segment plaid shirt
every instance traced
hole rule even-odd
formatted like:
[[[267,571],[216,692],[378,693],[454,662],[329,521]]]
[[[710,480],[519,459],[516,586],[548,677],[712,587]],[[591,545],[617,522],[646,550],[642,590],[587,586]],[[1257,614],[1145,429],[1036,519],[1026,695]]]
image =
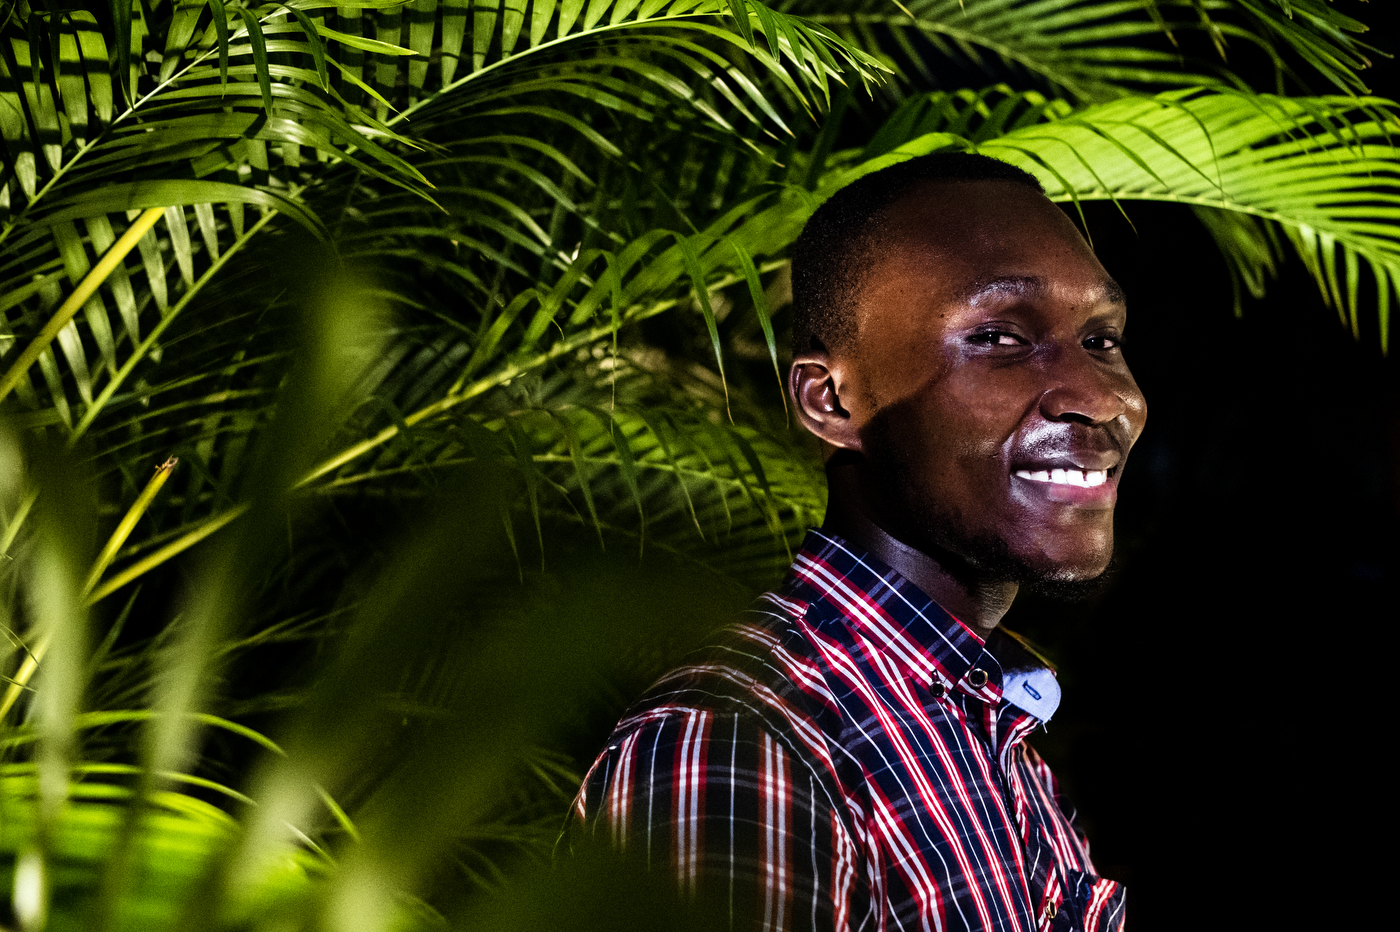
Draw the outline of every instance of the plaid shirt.
[[[783,588],[765,595],[724,641],[666,677],[622,720],[585,779],[575,803],[574,832],[601,836],[674,872],[686,892],[709,891],[754,912],[754,927],[766,929],[879,930],[1118,930],[1124,921],[1124,891],[1117,883],[1096,877],[1084,839],[1048,768],[1023,739],[1055,710],[1059,695],[1053,673],[1008,635],[996,634],[988,644],[877,559],[836,537],[811,531]]]

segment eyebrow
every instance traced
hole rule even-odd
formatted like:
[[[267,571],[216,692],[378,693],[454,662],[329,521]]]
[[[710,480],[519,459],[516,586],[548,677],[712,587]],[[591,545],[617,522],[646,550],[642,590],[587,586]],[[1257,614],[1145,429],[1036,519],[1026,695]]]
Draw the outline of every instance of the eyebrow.
[[[961,299],[968,303],[990,295],[1004,295],[1028,297],[1038,297],[1048,292],[1048,285],[1045,279],[1039,276],[999,276],[981,279],[972,284],[960,294]],[[1119,284],[1111,278],[1104,278],[1099,285],[1103,300],[1117,304],[1126,304],[1125,293]]]

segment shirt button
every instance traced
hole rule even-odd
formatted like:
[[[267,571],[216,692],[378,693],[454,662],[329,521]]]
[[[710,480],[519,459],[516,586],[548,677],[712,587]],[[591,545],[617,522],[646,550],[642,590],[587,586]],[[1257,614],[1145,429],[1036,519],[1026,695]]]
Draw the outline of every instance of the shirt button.
[[[941,699],[945,697],[947,693],[947,686],[940,681],[935,680],[929,688],[929,692],[934,699]]]
[[[988,674],[985,670],[978,668],[972,668],[967,675],[968,683],[974,688],[981,688],[986,685],[988,678]]]
[[[1058,912],[1056,903],[1053,901],[1048,902],[1044,911],[1045,919],[1049,920],[1054,918]]]

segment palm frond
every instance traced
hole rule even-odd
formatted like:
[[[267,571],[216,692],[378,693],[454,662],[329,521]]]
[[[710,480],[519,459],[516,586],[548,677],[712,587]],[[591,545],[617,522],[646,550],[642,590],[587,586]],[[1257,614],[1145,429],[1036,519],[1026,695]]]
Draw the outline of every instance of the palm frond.
[[[14,384],[27,408],[53,408],[69,426],[100,405],[104,389],[121,384],[130,362],[151,347],[151,332],[163,331],[216,269],[276,212],[325,235],[318,220],[296,197],[309,181],[299,169],[303,161],[345,164],[421,193],[427,190],[423,176],[383,145],[400,138],[338,102],[316,69],[279,63],[324,59],[321,41],[307,22],[277,23],[286,11],[259,16],[244,8],[231,24],[220,4],[181,7],[153,33],[148,22],[130,34],[140,53],[129,68],[116,69],[126,99],[114,93],[107,59],[127,59],[119,34],[114,53],[88,13],[57,19],[31,15],[25,39],[7,30],[0,47],[0,100],[9,165],[0,206],[0,242],[8,248],[0,269],[0,290],[21,295],[7,311],[6,328],[27,351],[10,357],[4,393]],[[89,283],[81,320],[63,321],[72,308],[58,308],[63,281]],[[46,35],[79,56],[73,61],[43,55]],[[43,336],[48,325],[57,348],[25,341],[24,334]],[[36,357],[45,379],[36,385],[28,371]],[[278,60],[268,59],[268,35],[287,33],[272,43]],[[162,227],[151,227],[152,211],[164,211]],[[53,100],[64,100],[61,121]],[[244,220],[250,206],[259,216]]]
[[[622,280],[652,249],[614,251],[626,236],[600,223],[574,194],[603,190],[578,164],[585,149],[640,177],[591,111],[643,121],[661,113],[671,131],[705,126],[712,146],[752,145],[734,120],[783,130],[782,108],[821,101],[844,68],[869,81],[882,66],[821,30],[751,2],[543,3],[498,9],[498,4],[418,4],[409,12],[370,0],[329,11],[314,2],[227,9],[217,2],[138,10],[105,33],[82,19],[67,48],[88,56],[83,73],[29,49],[31,35],[64,37],[68,24],[30,19],[30,33],[5,36],[5,145],[23,155],[5,183],[0,334],[7,338],[0,397],[13,390],[28,425],[62,425],[71,443],[93,442],[116,467],[177,454],[190,466],[151,514],[154,532],[121,555],[127,572],[153,553],[175,554],[225,523],[235,500],[242,451],[262,424],[280,361],[258,344],[277,324],[189,319],[206,287],[258,244],[283,240],[282,214],[337,243],[354,262],[359,229],[375,228],[374,258],[387,258],[396,232],[406,255],[453,270],[482,314],[474,339],[443,343],[432,372],[452,375],[446,387],[382,365],[376,379],[413,378],[415,397],[376,396],[389,436],[510,378],[500,360],[533,358],[520,371],[560,357],[552,330],[569,330],[571,347],[597,339],[599,313],[623,322]],[[679,230],[665,255],[681,262],[703,309],[714,261]],[[445,137],[470,120],[473,131],[411,164],[402,155],[417,143],[389,128],[412,111],[414,131]],[[45,102],[78,93],[78,74],[89,74],[90,120],[73,111],[53,133],[36,128],[53,114]],[[167,371],[160,360],[176,344],[198,344],[201,363]],[[509,198],[483,184],[482,170],[525,181]],[[421,250],[424,235],[473,254],[470,262],[444,260],[441,249]],[[606,248],[566,251],[582,217],[585,234]],[[725,204],[712,176],[684,182]],[[456,221],[443,230],[441,209],[427,196],[432,184]],[[652,270],[653,291],[674,279],[668,266]],[[320,218],[328,203],[340,211],[333,232]],[[449,63],[471,48],[470,68]],[[422,68],[424,54],[439,58],[442,68]],[[491,302],[501,292],[515,297],[502,308]],[[629,223],[650,222],[635,210],[626,210]],[[599,290],[596,257],[608,264]],[[531,134],[517,131],[522,115],[531,121]],[[407,109],[390,117],[391,99]]]
[[[1180,54],[1151,42],[1170,27],[1160,16],[1153,18],[1144,8],[1111,0],[911,0],[897,4],[883,0],[863,0],[835,9],[820,0],[795,0],[787,8],[815,20],[851,41],[879,50],[898,64],[907,86],[928,88],[937,84],[928,62],[941,58],[961,58],[973,66],[987,71],[999,66],[1046,84],[1047,89],[1083,102],[1111,98],[1138,87],[1174,87],[1223,82],[1218,70],[1202,63],[1183,64]]]
[[[835,5],[819,0],[792,0],[784,7],[823,24],[843,37],[896,63],[904,81],[883,88],[899,100],[907,90],[936,87],[936,61],[953,59],[1002,77],[1008,68],[1018,83],[1027,76],[1042,84],[1040,89],[1084,103],[1106,100],[1128,93],[1194,85],[1243,88],[1246,82],[1230,69],[1230,44],[1258,47],[1276,64],[1280,93],[1285,76],[1299,79],[1288,59],[1295,54],[1335,87],[1352,94],[1367,92],[1360,72],[1371,65],[1366,55],[1379,53],[1354,37],[1368,28],[1322,0],[1153,0],[1138,5],[1111,0],[873,0]],[[1218,60],[1188,57],[1178,45],[1178,36],[1203,32],[1212,40]]]
[[[581,43],[602,44],[644,28],[651,47],[642,49],[630,44],[615,47],[624,53],[615,57],[588,55],[577,60],[586,71],[608,66],[636,68],[637,77],[660,79],[635,52],[687,52],[697,57],[686,63],[701,87],[709,85],[733,101],[735,88],[761,108],[767,104],[752,92],[752,79],[695,40],[706,38],[718,42],[718,49],[740,50],[763,73],[781,83],[801,102],[829,92],[829,83],[847,72],[865,82],[877,80],[884,67],[869,55],[802,20],[750,0],[607,0],[585,4],[579,0],[524,0],[506,5],[450,0],[434,10],[432,5],[419,5],[416,24],[400,24],[397,11],[378,15],[379,34],[418,36],[415,49],[425,55],[433,33],[429,19],[436,14],[441,20],[440,75],[434,79],[409,73],[407,108],[390,122],[408,118],[468,85],[503,81],[492,72],[537,67],[532,60]],[[414,67],[381,61],[375,76],[383,93],[392,94],[402,70]],[[706,58],[717,71],[709,72],[698,63]],[[368,83],[367,68],[359,76]]]
[[[980,90],[964,89],[948,92],[935,92],[908,97],[893,111],[865,146],[862,156],[870,158],[886,154],[911,139],[932,133],[948,133],[975,143],[986,141],[1016,129],[1070,116],[1074,111],[1073,106],[1063,99],[1048,98],[1036,91],[1017,91],[1004,83]]]
[[[1280,53],[1287,50],[1295,53],[1338,89],[1354,94],[1370,93],[1360,72],[1371,65],[1368,54],[1386,54],[1354,37],[1367,31],[1366,25],[1340,11],[1324,0],[1234,0],[1228,3],[1203,0],[1176,0],[1171,5],[1161,0],[1152,0],[1155,7],[1171,6],[1188,7],[1197,14],[1199,27],[1207,31],[1222,57],[1226,55],[1228,38],[1240,38],[1263,45],[1272,55],[1278,71],[1280,84],[1288,68]],[[1221,17],[1221,13],[1241,13],[1245,29]]]
[[[129,72],[130,104],[113,110],[109,87],[97,81],[90,91],[99,120],[80,119],[76,108],[85,104],[72,70],[29,50],[29,39],[11,38],[4,46],[5,142],[11,156],[0,241],[10,245],[12,260],[0,266],[0,290],[19,293],[9,330],[52,312],[62,276],[78,283],[143,209],[166,207],[167,239],[153,231],[141,240],[139,267],[116,255],[107,283],[87,300],[84,328],[63,328],[58,337],[77,398],[50,391],[27,382],[19,389],[32,406],[51,406],[70,424],[72,405],[91,409],[105,375],[119,382],[118,334],[137,344],[145,329],[139,319],[153,303],[168,317],[169,294],[197,294],[211,266],[247,245],[245,207],[285,214],[324,236],[324,229],[300,194],[338,165],[425,196],[427,179],[393,150],[411,143],[344,97],[329,79],[341,46],[378,57],[375,73],[390,92],[399,73],[388,65],[422,52],[324,27],[304,10],[268,4],[259,15],[241,8],[225,23],[216,7],[183,6],[154,33],[148,23],[132,33],[142,52]],[[532,9],[531,47],[513,55],[508,14],[497,38],[495,8],[474,11],[475,49],[503,48],[496,63],[535,65],[527,51],[644,31],[609,54],[606,45],[535,82],[495,81],[483,56],[464,77],[423,95],[417,106],[435,104],[438,118],[455,120],[463,110],[528,93],[570,92],[606,107],[626,104],[639,113],[654,109],[660,92],[710,115],[724,132],[736,131],[706,95],[690,90],[691,78],[753,120],[782,119],[735,62],[708,47],[715,44],[732,57],[746,54],[804,104],[832,80],[843,61],[869,80],[880,66],[809,27],[745,1],[735,26],[728,5],[717,3],[591,5],[580,19],[581,5],[543,3]],[[66,33],[92,73],[105,69],[101,32],[82,42]],[[382,35],[399,12],[340,6],[341,16],[386,17]],[[75,113],[60,126],[54,105],[67,87]],[[407,22],[401,30],[419,44],[436,33]],[[45,371],[62,380],[61,369],[46,355]],[[551,39],[539,30],[549,21],[556,27]],[[46,25],[31,17],[41,36]]]
[[[1388,346],[1389,306],[1400,269],[1400,151],[1393,142],[1394,125],[1369,118],[1395,104],[1375,98],[1296,98],[1187,90],[1112,102],[1060,117],[1043,108],[1035,112],[1049,119],[978,143],[940,131],[912,139],[888,153],[835,173],[824,183],[832,188],[890,162],[951,146],[967,148],[1016,164],[1040,177],[1051,199],[1064,202],[1153,200],[1184,204],[1200,210],[1241,214],[1253,221],[1212,221],[1211,231],[1226,244],[1225,254],[1241,281],[1260,285],[1276,254],[1261,223],[1279,228],[1311,271],[1324,298],[1356,333],[1361,312],[1361,268],[1369,270],[1377,291],[1376,316],[1383,348]]]

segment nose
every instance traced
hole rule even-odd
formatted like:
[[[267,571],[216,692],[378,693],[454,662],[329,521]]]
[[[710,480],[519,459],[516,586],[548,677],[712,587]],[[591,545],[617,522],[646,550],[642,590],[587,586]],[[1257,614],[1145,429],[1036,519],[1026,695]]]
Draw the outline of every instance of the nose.
[[[1135,437],[1145,421],[1146,401],[1121,356],[1104,359],[1081,347],[1067,347],[1059,352],[1046,368],[1047,382],[1040,400],[1040,412],[1047,420],[1095,425],[1106,425],[1121,418],[1126,421]]]

